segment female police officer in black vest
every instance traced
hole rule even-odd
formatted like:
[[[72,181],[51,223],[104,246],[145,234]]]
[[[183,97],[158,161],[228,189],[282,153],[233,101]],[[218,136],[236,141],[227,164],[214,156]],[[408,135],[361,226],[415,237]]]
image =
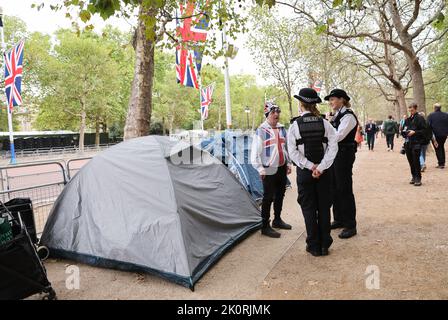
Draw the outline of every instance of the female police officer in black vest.
[[[315,105],[321,101],[315,90],[303,87],[295,97],[300,101],[299,106],[300,116],[291,120],[288,136],[288,152],[291,160],[297,167],[298,201],[301,207],[305,222],[307,234],[307,246],[306,250],[314,256],[328,255],[328,249],[333,241],[330,234],[331,176],[327,169],[331,167],[338,150],[336,132],[329,122],[322,118]]]
[[[331,121],[336,131],[338,146],[338,152],[333,164],[333,212],[334,220],[331,229],[344,228],[342,232],[339,234],[339,238],[344,239],[352,237],[357,234],[356,225],[356,206],[353,191],[352,170],[355,159],[355,154],[357,150],[357,145],[355,141],[355,137],[358,125],[358,121],[352,110],[349,102],[350,98],[344,90],[334,88],[324,100],[329,100],[331,107],[335,113]]]

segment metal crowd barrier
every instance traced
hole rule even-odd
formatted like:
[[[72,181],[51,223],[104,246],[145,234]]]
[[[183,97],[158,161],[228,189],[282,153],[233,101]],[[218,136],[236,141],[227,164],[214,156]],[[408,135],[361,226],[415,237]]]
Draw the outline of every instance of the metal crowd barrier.
[[[41,148],[35,149],[20,149],[15,151],[17,158],[34,157],[55,156],[60,156],[74,154],[83,154],[79,150],[78,146],[70,146],[68,147]],[[108,148],[116,144],[114,142],[109,144],[100,144],[99,146],[93,145],[89,145],[84,147],[84,153],[91,152],[100,151]],[[2,159],[9,159],[11,156],[10,151],[2,151],[0,154]]]
[[[16,165],[0,166],[0,200],[4,203],[14,198],[30,198],[33,204],[34,213],[37,233],[40,234],[43,230],[50,211],[55,201],[67,183],[79,170],[79,169],[91,159],[89,156],[82,158],[75,158],[68,161],[63,160],[30,162]]]
[[[69,181],[79,170],[80,170],[82,166],[88,162],[92,157],[85,157],[81,158],[77,158],[68,160],[66,165],[67,171],[67,175]]]

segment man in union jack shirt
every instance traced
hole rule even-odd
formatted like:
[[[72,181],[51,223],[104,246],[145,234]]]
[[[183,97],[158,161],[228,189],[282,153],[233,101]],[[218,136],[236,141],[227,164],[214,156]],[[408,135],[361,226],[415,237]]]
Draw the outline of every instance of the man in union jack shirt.
[[[266,120],[257,129],[253,139],[251,151],[251,164],[259,173],[263,183],[264,192],[262,203],[262,234],[274,238],[279,238],[281,234],[272,228],[284,229],[288,230],[293,228],[281,219],[281,215],[283,200],[286,188],[287,176],[291,171],[291,165],[287,151],[286,140],[287,142],[286,131],[283,125],[279,123],[280,109],[277,105],[267,102],[264,109]],[[271,228],[270,224],[270,208],[272,203],[274,203],[274,218]]]

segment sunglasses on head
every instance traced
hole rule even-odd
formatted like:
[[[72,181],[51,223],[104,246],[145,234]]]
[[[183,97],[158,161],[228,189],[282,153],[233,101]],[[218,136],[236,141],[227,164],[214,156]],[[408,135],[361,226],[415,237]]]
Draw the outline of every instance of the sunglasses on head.
[[[276,107],[274,108],[272,108],[271,113],[278,112],[276,113],[281,113],[281,112],[280,108]]]

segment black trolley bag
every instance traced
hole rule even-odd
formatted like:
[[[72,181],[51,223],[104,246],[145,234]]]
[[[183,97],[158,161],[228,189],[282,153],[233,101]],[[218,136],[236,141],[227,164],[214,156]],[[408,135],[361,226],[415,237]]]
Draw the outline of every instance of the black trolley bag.
[[[36,249],[25,225],[22,220],[21,213],[12,214],[4,204],[0,203],[0,214],[4,217],[8,217],[12,225],[13,235],[13,239],[0,245],[0,300],[12,300],[23,299],[35,294],[40,293],[46,294],[42,298],[52,300],[56,299],[56,295],[47,277],[46,271],[39,257]]]

